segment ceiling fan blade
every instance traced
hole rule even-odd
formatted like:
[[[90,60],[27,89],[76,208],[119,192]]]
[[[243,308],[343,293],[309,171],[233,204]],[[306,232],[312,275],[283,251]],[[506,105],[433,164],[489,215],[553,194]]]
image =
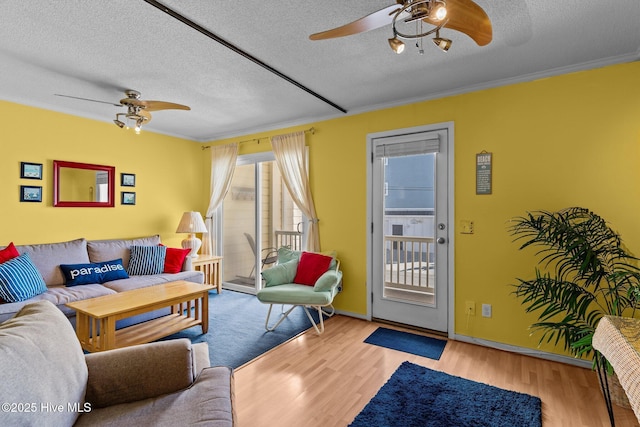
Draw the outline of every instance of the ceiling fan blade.
[[[136,104],[138,104],[142,107],[148,111],[155,111],[171,109],[186,110],[190,110],[190,107],[185,105],[174,103],[162,101],[146,101],[137,101]]]
[[[308,37],[312,40],[320,40],[340,37],[352,35],[376,29],[392,23],[394,13],[401,7],[396,4],[394,4],[350,23],[333,29],[313,34]]]
[[[54,96],[64,97],[69,98],[99,103],[102,103],[119,107],[123,106],[121,104],[117,104],[112,102],[97,100],[79,97],[67,95],[59,94],[54,94]]]
[[[471,0],[447,0],[446,5],[448,22],[443,27],[456,30],[468,35],[472,39],[480,46],[484,46],[491,42],[492,38],[492,26],[489,17],[481,7]],[[430,20],[425,20],[432,24],[436,25],[438,24]]]

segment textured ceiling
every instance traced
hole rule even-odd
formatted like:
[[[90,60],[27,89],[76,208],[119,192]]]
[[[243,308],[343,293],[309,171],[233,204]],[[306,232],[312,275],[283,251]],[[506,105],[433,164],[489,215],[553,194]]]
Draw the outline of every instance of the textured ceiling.
[[[241,1],[163,0],[164,4],[344,109],[347,114],[614,63],[638,60],[640,50],[640,0],[476,0],[493,22],[493,42],[480,48],[465,34],[443,29],[441,36],[453,39],[453,47],[445,54],[427,42],[422,56],[409,42],[403,55],[395,55],[389,48],[390,26],[340,39],[309,41],[308,35],[345,24],[391,4],[393,0],[302,0],[293,2],[254,0]],[[345,113],[259,66],[141,0],[32,0],[26,1],[0,0],[0,99],[21,103],[109,122],[122,107],[55,96],[61,94],[117,103],[126,88],[141,91],[143,99],[169,101],[189,105],[192,111],[157,111],[146,129],[199,141],[205,141],[345,115]]]

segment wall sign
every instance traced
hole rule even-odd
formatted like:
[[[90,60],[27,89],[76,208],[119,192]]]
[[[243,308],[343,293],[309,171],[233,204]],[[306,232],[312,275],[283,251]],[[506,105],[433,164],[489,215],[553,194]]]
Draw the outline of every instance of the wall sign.
[[[476,154],[476,195],[492,194],[492,153],[484,151],[483,152]]]

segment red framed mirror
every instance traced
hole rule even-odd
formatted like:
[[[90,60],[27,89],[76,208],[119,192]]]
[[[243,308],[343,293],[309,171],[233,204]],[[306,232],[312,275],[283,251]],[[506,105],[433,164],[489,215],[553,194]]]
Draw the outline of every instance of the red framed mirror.
[[[53,182],[54,190],[54,207],[114,207],[115,183],[115,167],[101,165],[53,160],[54,178]]]

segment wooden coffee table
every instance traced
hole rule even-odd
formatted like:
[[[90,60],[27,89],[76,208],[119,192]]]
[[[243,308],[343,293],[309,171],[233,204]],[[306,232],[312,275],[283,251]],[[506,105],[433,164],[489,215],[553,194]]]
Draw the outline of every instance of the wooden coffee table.
[[[176,281],[75,302],[67,303],[68,307],[76,310],[76,332],[83,349],[89,352],[96,352],[150,342],[196,325],[201,325],[204,334],[208,329],[208,293],[214,286],[182,281]],[[171,313],[156,319],[116,330],[116,321],[166,307],[171,307]]]

